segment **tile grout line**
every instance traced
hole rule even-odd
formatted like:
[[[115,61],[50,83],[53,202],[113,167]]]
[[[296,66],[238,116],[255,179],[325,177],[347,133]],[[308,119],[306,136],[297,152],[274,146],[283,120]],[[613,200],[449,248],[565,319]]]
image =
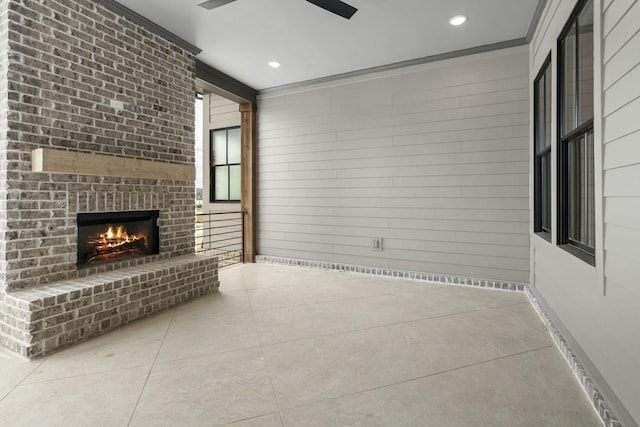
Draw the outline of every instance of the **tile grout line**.
[[[38,369],[43,365],[48,358],[48,356],[41,361],[27,374],[14,386],[10,389],[10,391],[0,398],[0,402],[1,402],[12,394],[18,387],[22,386],[27,379]]]
[[[165,363],[187,361],[187,360],[203,358],[211,356],[221,356],[240,351],[248,351],[254,349],[258,349],[263,348],[259,345],[252,345],[254,346],[242,347],[235,349],[218,352],[205,353],[192,355],[183,357],[179,357],[174,359],[169,359],[163,360],[157,363]]]
[[[251,303],[248,290],[246,287],[246,280],[244,276],[241,271],[243,283],[251,311],[251,315],[259,342],[263,360],[266,368],[274,399],[276,406],[278,416],[280,420],[282,426],[284,427],[284,423],[279,402],[277,396],[273,382],[271,370],[267,359],[265,354],[263,341],[259,330],[257,321],[255,315],[255,311]],[[267,414],[261,414],[264,415],[269,415]]]
[[[254,312],[261,312],[291,308],[302,307],[319,304],[329,304],[344,301],[360,300],[364,299],[375,298],[393,295],[404,294],[409,294],[415,292],[435,293],[454,286],[457,286],[461,288],[469,288],[463,285],[445,285],[438,283],[433,283],[434,285],[438,285],[439,287],[431,289],[426,289],[388,292],[384,292],[374,295],[367,295],[355,297],[348,297],[317,302],[302,303],[268,308],[255,309]],[[274,289],[281,289],[296,288],[297,284],[292,286],[273,288],[269,288],[269,290]],[[252,291],[256,289],[249,289],[247,292]],[[344,286],[348,286],[348,284],[344,284]],[[362,280],[360,277],[358,280]]]
[[[168,323],[167,327],[161,341],[160,345],[152,362],[146,377],[135,404],[128,422],[126,427],[130,426],[136,412],[139,404],[148,382],[151,374],[154,368],[157,361],[159,355],[164,345],[165,340],[176,316],[177,312],[177,308],[174,308],[172,317]]]
[[[250,417],[241,419],[227,423],[221,424],[217,424],[211,427],[231,427],[235,425],[237,425],[237,423],[249,421],[258,419],[269,415],[273,415],[277,413],[278,412],[273,412],[265,414]]]
[[[286,408],[287,411],[302,408],[310,405],[344,398],[391,387],[398,385],[405,384],[436,376],[453,372],[505,359],[554,347],[552,343],[548,345],[510,354],[482,361],[447,369],[429,374],[423,375],[417,377],[375,387],[341,395],[318,400]]]
[[[92,372],[83,374],[73,375],[52,378],[43,380],[34,381],[25,385],[45,384],[53,382],[92,376],[109,374],[114,373],[120,372],[124,370],[135,369],[145,366],[146,365],[138,365],[120,369],[117,368],[101,371]],[[18,385],[23,385],[22,382]]]
[[[437,316],[404,321],[400,322],[396,322],[362,328],[345,330],[298,338],[286,341],[282,341],[265,344],[265,346],[271,346],[297,342],[316,338],[320,338],[343,335],[353,333],[366,331],[388,327],[398,326],[427,321],[468,314],[477,313],[484,311],[495,310],[508,307],[512,307],[520,305],[528,305],[526,301],[525,302],[509,304],[493,307],[489,307],[467,311],[458,312],[439,315]]]
[[[317,302],[301,303],[297,304],[280,306],[268,308],[255,309],[254,312],[266,312],[275,310],[279,310],[291,308],[298,308],[320,304],[332,304],[346,301],[363,300],[396,295],[406,295],[411,294],[415,291],[398,291],[394,292],[382,293],[375,295],[369,295],[358,297],[348,297]],[[450,286],[457,286],[459,285],[450,285],[445,288],[440,288],[429,290],[421,290],[417,292],[435,293],[447,288]],[[503,306],[523,304],[524,302],[519,303],[507,304]],[[460,286],[462,288],[469,288],[464,286]],[[237,313],[246,313],[246,311]]]

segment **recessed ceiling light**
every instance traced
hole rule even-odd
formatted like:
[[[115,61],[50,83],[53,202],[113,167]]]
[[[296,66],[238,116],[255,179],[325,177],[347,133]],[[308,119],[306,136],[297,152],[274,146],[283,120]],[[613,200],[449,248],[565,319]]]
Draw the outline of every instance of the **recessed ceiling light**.
[[[449,20],[449,24],[453,26],[459,26],[463,24],[467,21],[467,16],[463,15],[456,15]]]
[[[280,67],[281,66],[280,62],[276,61],[271,61],[267,63],[270,67],[275,69]]]

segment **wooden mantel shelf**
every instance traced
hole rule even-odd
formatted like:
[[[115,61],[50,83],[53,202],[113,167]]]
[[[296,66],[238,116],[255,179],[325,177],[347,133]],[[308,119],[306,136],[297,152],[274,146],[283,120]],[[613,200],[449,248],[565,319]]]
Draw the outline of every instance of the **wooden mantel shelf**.
[[[195,181],[195,167],[191,165],[168,163],[96,154],[42,148],[32,150],[32,172],[39,172],[69,174],[148,179],[182,181]]]

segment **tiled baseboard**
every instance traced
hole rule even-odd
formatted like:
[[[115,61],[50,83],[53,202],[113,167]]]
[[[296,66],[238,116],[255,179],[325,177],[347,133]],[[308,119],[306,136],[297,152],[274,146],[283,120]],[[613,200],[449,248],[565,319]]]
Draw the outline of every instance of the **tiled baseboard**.
[[[551,314],[551,309],[547,307],[543,300],[531,286],[527,285],[525,289],[525,293],[529,299],[531,304],[537,312],[548,330],[558,348],[573,372],[581,386],[588,396],[592,404],[606,427],[622,427],[623,425],[617,418],[613,411],[597,387],[578,356],[566,338],[561,332],[556,320],[554,320]]]
[[[549,310],[529,284],[516,282],[500,281],[441,274],[416,272],[322,261],[317,261],[282,257],[257,255],[256,262],[325,270],[368,274],[389,277],[428,281],[441,283],[503,290],[524,292],[539,315],[566,361],[604,423],[605,427],[624,427],[598,389],[590,376],[550,315]]]
[[[385,268],[373,267],[339,263],[270,256],[259,255],[255,257],[257,263],[266,263],[326,270],[367,274],[389,277],[435,282],[458,285],[480,287],[494,289],[523,292],[527,284],[522,283],[473,278],[452,275],[414,272]]]

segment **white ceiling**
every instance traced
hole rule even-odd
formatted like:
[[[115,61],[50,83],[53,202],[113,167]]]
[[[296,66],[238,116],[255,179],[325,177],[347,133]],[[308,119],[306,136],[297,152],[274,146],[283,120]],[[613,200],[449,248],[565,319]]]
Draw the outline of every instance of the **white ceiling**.
[[[197,58],[256,89],[263,89],[355,71],[525,37],[535,12],[538,0],[346,0],[350,4],[359,9],[350,21],[334,15],[304,0],[240,0],[212,10],[206,10],[197,5],[205,0],[118,0],[124,5],[203,50]],[[470,17],[463,27],[451,27],[448,23],[449,17],[462,13]],[[272,60],[278,60],[283,65],[278,69],[272,69],[266,64]]]

